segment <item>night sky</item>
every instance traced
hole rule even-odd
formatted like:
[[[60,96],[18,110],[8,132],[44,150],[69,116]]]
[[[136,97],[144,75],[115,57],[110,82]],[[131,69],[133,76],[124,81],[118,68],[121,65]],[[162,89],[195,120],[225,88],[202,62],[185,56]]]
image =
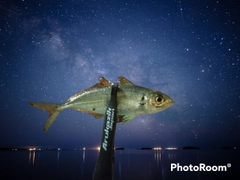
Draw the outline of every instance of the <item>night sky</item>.
[[[203,148],[217,148],[224,146],[240,147],[240,9],[239,2],[217,0],[213,1],[169,0],[158,1],[150,0],[137,0],[93,1],[89,0],[75,1],[44,1],[17,0],[13,1],[0,1],[0,99],[1,103],[0,110],[0,147],[39,146],[49,146],[67,148],[96,147],[100,145],[101,135],[103,124],[103,118],[97,120],[91,115],[69,109],[63,111],[47,132],[43,133],[44,124],[48,116],[47,112],[27,105],[32,101],[39,102],[64,103],[70,96],[91,86],[98,82],[98,77],[102,76],[115,83],[119,76],[123,76],[138,85],[161,91],[169,96],[175,101],[174,105],[162,112],[150,115],[140,115],[127,124],[117,124],[115,146],[128,148],[151,147],[157,146],[170,147],[197,146]]]

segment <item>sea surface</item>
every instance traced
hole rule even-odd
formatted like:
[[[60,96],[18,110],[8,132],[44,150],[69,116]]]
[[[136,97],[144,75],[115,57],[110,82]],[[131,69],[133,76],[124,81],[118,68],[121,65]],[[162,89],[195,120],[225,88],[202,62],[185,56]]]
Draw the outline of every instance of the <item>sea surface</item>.
[[[114,179],[117,180],[130,180],[134,179],[141,180],[206,180],[210,179],[213,180],[217,179],[240,180],[240,150],[136,150],[125,150],[115,150]],[[0,151],[0,180],[11,179],[17,180],[21,179],[46,180],[91,180],[95,165],[98,157],[99,151],[95,150],[88,150],[68,151],[61,150],[57,151]],[[210,166],[215,170],[219,165],[227,166],[226,171],[186,171],[190,164],[194,166],[198,166],[200,162]],[[183,167],[183,171],[171,170],[171,163],[179,164]],[[196,170],[199,167],[195,167]]]

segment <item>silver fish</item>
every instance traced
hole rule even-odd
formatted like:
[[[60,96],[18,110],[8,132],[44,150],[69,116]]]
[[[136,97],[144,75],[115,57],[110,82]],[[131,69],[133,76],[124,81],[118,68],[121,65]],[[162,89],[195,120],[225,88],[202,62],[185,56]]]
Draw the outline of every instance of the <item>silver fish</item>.
[[[174,104],[174,101],[167,95],[158,91],[153,90],[143,87],[135,85],[130,81],[122,76],[117,79],[119,80],[117,97],[117,101],[118,105],[117,108],[117,112],[118,122],[123,122],[125,123],[131,121],[136,115],[145,114],[151,114],[163,111],[169,107]],[[45,110],[49,112],[49,116],[45,124],[44,129],[45,133],[49,128],[53,122],[62,110],[69,108],[84,112],[92,115],[96,118],[100,118],[104,116],[106,109],[108,103],[110,99],[111,89],[112,84],[108,80],[103,77],[100,77],[99,80],[100,83],[98,83],[93,86],[78,93],[69,98],[65,103],[61,104],[54,104],[39,102],[30,102],[29,105]]]

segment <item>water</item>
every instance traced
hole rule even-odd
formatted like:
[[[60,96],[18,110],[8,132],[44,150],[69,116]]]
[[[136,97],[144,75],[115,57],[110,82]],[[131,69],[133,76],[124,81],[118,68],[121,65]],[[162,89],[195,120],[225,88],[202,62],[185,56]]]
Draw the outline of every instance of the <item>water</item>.
[[[220,179],[240,179],[240,151],[236,150],[160,150],[156,151],[150,150],[119,150],[115,152],[115,161],[114,174],[115,180],[128,180],[132,179],[145,180],[150,179],[154,180],[189,179],[193,180]],[[85,150],[81,151],[0,151],[0,180],[11,179],[23,179],[46,180],[50,179],[63,180],[72,180],[79,179],[88,180],[92,179],[92,175],[98,155],[99,151],[89,150]],[[200,163],[204,163],[207,165],[227,165],[231,164],[231,167],[227,167],[227,171],[221,172],[199,172],[171,171],[171,163],[180,163],[182,166],[191,164],[196,166]]]

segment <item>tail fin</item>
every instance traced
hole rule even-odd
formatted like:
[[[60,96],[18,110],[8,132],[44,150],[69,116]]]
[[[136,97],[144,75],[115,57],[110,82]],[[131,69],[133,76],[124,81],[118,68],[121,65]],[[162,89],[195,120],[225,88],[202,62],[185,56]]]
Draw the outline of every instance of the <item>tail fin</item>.
[[[29,105],[32,106],[45,110],[49,112],[49,116],[44,126],[44,132],[46,132],[54,121],[59,114],[62,110],[63,109],[59,109],[60,105],[61,104],[53,104],[38,102],[30,102]]]

